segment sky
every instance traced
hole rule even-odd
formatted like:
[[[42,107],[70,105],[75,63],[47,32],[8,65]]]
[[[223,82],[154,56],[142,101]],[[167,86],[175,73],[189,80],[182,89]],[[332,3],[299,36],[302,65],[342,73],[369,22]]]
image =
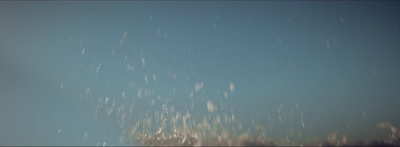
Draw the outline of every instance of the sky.
[[[188,109],[194,110],[193,119],[207,115],[206,102],[212,100],[226,114],[235,113],[237,120],[242,121],[245,126],[251,126],[251,120],[258,120],[264,123],[271,138],[278,140],[287,136],[294,140],[309,141],[314,137],[320,137],[322,141],[331,133],[345,134],[352,139],[382,137],[373,133],[377,123],[387,122],[400,127],[399,111],[400,79],[400,53],[399,2],[391,1],[378,2],[326,1],[305,2],[287,1],[280,2],[268,1],[116,1],[34,1],[2,1],[0,8],[0,145],[127,145],[121,138],[121,132],[128,129],[137,120],[154,111],[160,110],[163,103],[174,107],[183,113]],[[294,129],[302,132],[303,136],[287,132]],[[111,107],[114,111],[107,114]],[[120,120],[122,115],[126,120]]]

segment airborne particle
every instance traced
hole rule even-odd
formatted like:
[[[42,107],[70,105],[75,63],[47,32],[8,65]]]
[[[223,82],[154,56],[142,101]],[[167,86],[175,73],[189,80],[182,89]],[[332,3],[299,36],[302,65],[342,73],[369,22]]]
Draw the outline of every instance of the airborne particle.
[[[90,94],[90,92],[91,92],[89,87],[87,88],[86,89],[86,94]]]
[[[121,47],[124,43],[124,39],[121,39],[120,42]]]
[[[197,92],[201,90],[203,87],[203,82],[199,83],[196,83],[195,88],[196,93]]]
[[[137,96],[139,100],[141,97],[142,90],[141,92],[141,90],[143,89],[139,88],[138,91]]]
[[[96,75],[98,73],[101,66],[101,64],[99,64],[96,70]]]
[[[328,39],[326,42],[327,48],[330,48],[330,43]]]
[[[234,91],[234,85],[232,81],[229,86],[230,88],[230,92],[233,93]]]
[[[175,93],[176,91],[176,87],[173,87],[172,89],[172,93]]]
[[[88,139],[88,133],[86,132],[84,132],[83,137],[83,139]]]
[[[144,75],[144,79],[146,84],[148,84],[148,80],[147,75]]]
[[[141,62],[142,62],[142,66],[145,67],[145,58],[142,57]]]
[[[224,98],[228,99],[226,98],[228,98],[228,94],[225,90],[223,93]]]
[[[125,31],[123,36],[124,40],[127,36],[127,33]]]
[[[212,112],[217,112],[218,110],[218,109],[211,101],[207,101],[207,108],[209,112],[214,113]]]

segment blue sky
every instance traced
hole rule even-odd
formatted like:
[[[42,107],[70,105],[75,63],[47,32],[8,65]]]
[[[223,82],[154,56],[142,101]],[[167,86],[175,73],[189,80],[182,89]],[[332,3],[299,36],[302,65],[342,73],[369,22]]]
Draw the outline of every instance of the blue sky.
[[[354,138],[361,137],[350,133],[360,131],[363,126],[372,130],[378,122],[400,123],[399,118],[393,118],[399,111],[399,34],[399,2],[306,2],[238,1],[202,2],[198,1],[106,2],[102,1],[68,2],[27,2],[0,2],[0,103],[0,144],[5,145],[111,145],[126,144],[119,141],[122,130],[117,123],[117,118],[108,117],[103,107],[96,114],[96,107],[107,98],[126,108],[120,111],[128,113],[129,104],[135,105],[135,115],[126,116],[134,121],[146,113],[159,109],[162,103],[171,100],[168,104],[181,108],[194,102],[196,108],[204,109],[207,99],[226,106],[226,112],[230,111],[229,107],[233,107],[239,120],[244,121],[256,118],[270,126],[271,138],[279,138],[288,134],[279,134],[276,128],[287,130],[293,127],[310,136],[325,136],[332,132],[345,132]],[[275,112],[281,107],[287,115],[297,118],[292,122],[288,119],[283,123],[277,123],[277,118],[282,115]],[[150,93],[148,98],[139,99],[138,91]],[[149,100],[161,97],[153,108],[149,106]],[[193,87],[201,82],[205,86],[197,93]],[[234,83],[235,91],[230,93],[229,83]],[[305,122],[306,128],[299,126],[300,119]],[[205,109],[195,113],[208,115]],[[190,92],[194,92],[194,100],[189,99]],[[292,110],[304,112],[301,117]],[[229,93],[228,99],[224,98],[223,92]],[[135,122],[127,122],[126,128]]]

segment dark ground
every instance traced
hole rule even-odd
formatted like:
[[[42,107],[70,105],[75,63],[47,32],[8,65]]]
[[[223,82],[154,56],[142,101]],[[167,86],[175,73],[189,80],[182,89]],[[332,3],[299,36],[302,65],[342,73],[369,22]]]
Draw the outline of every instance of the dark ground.
[[[245,133],[238,137],[233,137],[229,135],[229,133],[225,132],[218,136],[205,140],[203,140],[200,138],[198,133],[188,132],[183,133],[178,133],[170,135],[160,134],[155,134],[151,135],[145,134],[139,135],[136,140],[138,142],[142,145],[151,146],[279,146],[269,139],[264,137],[253,137]],[[400,146],[400,132],[394,127],[390,124],[385,122],[377,125],[378,128],[391,130],[391,133],[388,138],[389,139],[381,140],[363,141],[363,140],[352,142],[347,142],[347,140],[340,137],[336,137],[328,138],[328,141],[322,142],[316,142],[306,143],[299,146]]]

